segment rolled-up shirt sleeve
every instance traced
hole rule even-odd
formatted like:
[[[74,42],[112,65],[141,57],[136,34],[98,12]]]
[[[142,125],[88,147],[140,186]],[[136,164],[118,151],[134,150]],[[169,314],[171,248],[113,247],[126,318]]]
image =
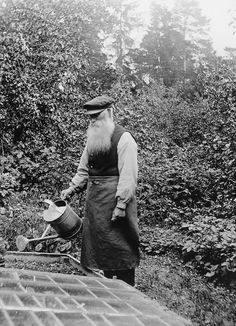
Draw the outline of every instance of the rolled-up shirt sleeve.
[[[131,199],[135,194],[136,189],[137,185],[138,169],[137,158],[137,145],[134,139],[129,132],[125,132],[121,137],[118,143],[117,149],[118,157],[118,162],[119,178],[116,195],[117,201],[117,207],[122,209],[126,209],[126,206]]]
[[[88,158],[87,147],[85,147],[80,160],[79,165],[77,169],[77,173],[75,175],[72,179],[70,185],[70,187],[72,187],[76,190],[80,189],[81,190],[85,189],[88,179]]]

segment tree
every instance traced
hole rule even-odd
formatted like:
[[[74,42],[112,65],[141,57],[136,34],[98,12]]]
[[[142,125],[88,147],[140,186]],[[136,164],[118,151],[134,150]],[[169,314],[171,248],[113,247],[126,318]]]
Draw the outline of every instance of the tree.
[[[134,29],[140,26],[140,20],[136,14],[135,10],[137,6],[137,0],[107,0],[107,4],[111,14],[110,17],[110,27],[109,31],[106,36],[107,40],[106,48],[109,53],[110,50],[112,59],[114,62],[116,67],[123,72],[127,72],[126,69],[129,69],[130,62],[129,59],[129,50],[133,48],[135,44],[135,41],[131,34]]]
[[[0,78],[0,136],[1,146],[0,161],[4,161],[2,173],[20,176],[21,184],[28,183],[41,183],[51,177],[52,182],[50,186],[56,188],[55,182],[60,184],[66,176],[83,147],[83,140],[86,121],[83,117],[81,106],[88,99],[110,88],[116,79],[116,72],[106,63],[107,59],[102,50],[102,41],[99,37],[100,30],[105,26],[101,14],[105,12],[105,7],[94,0],[88,2],[84,0],[14,0],[4,2],[0,16],[1,43],[0,52],[1,59]],[[70,166],[64,166],[64,156],[69,157]],[[41,163],[42,169],[38,168]]]
[[[182,69],[185,79],[191,77],[194,73],[196,67],[202,60],[206,59],[208,55],[211,55],[213,51],[208,32],[209,28],[209,20],[203,16],[198,4],[196,0],[181,0],[175,2],[175,7],[174,5],[173,12],[174,16],[177,23],[177,30],[181,33],[182,37],[182,48],[181,52],[182,62]]]
[[[55,129],[55,119],[63,116],[63,111],[78,107],[85,97],[93,96],[102,89],[109,86],[112,76],[112,72],[106,64],[106,57],[102,52],[102,43],[98,36],[102,25],[101,13],[106,8],[96,5],[96,1],[73,0],[69,1],[29,0],[17,1],[6,2],[0,17],[1,31],[1,53],[2,57],[1,74],[0,128],[8,137],[8,142],[16,144],[23,140],[34,138],[36,133],[48,139],[48,128],[50,124]]]
[[[231,21],[230,21],[229,25],[231,28],[233,32],[233,34],[236,34],[236,9],[231,9],[230,12],[231,17]]]
[[[227,47],[224,49],[226,53],[226,58],[224,59],[232,70],[235,72],[236,72],[236,48],[232,47]]]
[[[153,2],[151,10],[151,19],[149,27],[141,45],[141,50],[133,51],[133,57],[138,73],[142,75],[148,74],[152,78],[159,81],[163,80],[164,84],[169,86],[178,81],[184,82],[188,79],[194,79],[196,68],[199,62],[213,50],[207,38],[206,27],[208,22],[201,14],[196,1],[187,1],[183,0],[176,2],[175,6],[171,9]]]
[[[152,3],[152,15],[151,24],[149,30],[147,34],[144,38],[141,46],[144,50],[144,56],[146,60],[148,70],[151,71],[151,76],[156,80],[163,80],[166,85],[171,85],[177,76],[176,76],[179,63],[179,59],[176,55],[181,44],[181,37],[180,33],[176,31],[172,13],[165,7]]]

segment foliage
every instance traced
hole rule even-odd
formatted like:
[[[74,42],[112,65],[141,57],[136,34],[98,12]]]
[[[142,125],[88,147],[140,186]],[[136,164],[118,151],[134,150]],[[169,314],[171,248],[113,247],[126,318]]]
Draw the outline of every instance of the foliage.
[[[3,13],[0,17],[3,31],[1,53],[0,115],[1,149],[0,204],[8,207],[9,211],[2,232],[10,239],[14,239],[17,232],[39,235],[41,231],[36,212],[30,216],[11,211],[8,201],[14,191],[19,191],[28,199],[34,190],[51,198],[56,198],[75,172],[84,142],[87,123],[81,109],[82,104],[89,98],[104,92],[116,99],[115,120],[131,131],[138,144],[139,174],[137,190],[142,241],[142,247],[147,252],[156,254],[168,250],[176,250],[187,260],[193,261],[207,276],[227,280],[235,276],[235,209],[236,169],[235,152],[236,96],[235,73],[230,66],[231,62],[222,60],[203,62],[198,71],[191,97],[186,96],[187,86],[183,84],[168,87],[151,79],[148,86],[139,79],[139,87],[135,88],[126,75],[119,73],[107,65],[99,32],[107,30],[110,21],[104,21],[101,14],[106,8],[96,5],[95,1],[88,2],[83,0],[63,1],[24,0],[4,2]]]
[[[128,51],[134,47],[135,39],[131,35],[131,31],[133,31],[141,25],[140,19],[135,13],[135,9],[138,5],[137,0],[107,0],[107,4],[110,12],[110,16],[109,29],[106,34],[106,51],[112,52],[109,56],[115,64],[118,69],[124,72],[129,71],[130,67],[129,68],[130,63],[128,57]]]
[[[0,178],[0,206],[4,206],[4,199],[12,194],[19,186],[19,172],[15,169],[10,167],[13,162],[13,157],[9,156],[8,157],[0,156],[1,169]],[[7,164],[8,168],[6,170],[3,166]]]
[[[192,265],[184,264],[181,258],[169,252],[163,255],[159,254],[154,256],[143,254],[141,262],[136,274],[137,288],[153,299],[158,301],[161,305],[166,307],[184,317],[190,319],[193,325],[204,326],[233,326],[236,322],[235,307],[236,295],[235,290],[227,291],[224,287],[209,283],[190,266]]]
[[[197,2],[193,0],[189,1],[181,0],[183,1],[176,1],[172,8],[152,2],[151,19],[147,32],[142,41],[140,49],[135,49],[130,53],[135,65],[137,74],[142,78],[146,76],[160,82],[161,81],[167,86],[171,86],[179,82],[183,83],[195,80],[199,63],[213,54],[212,48],[207,31],[209,22],[202,14]]]
[[[168,89],[159,85],[154,85],[133,95],[128,84],[122,84],[121,90],[118,85],[115,91],[118,95],[120,111],[117,118],[125,126],[131,130],[139,146],[139,173],[138,194],[140,223],[142,231],[142,246],[145,251],[154,254],[167,250],[176,250],[187,260],[191,260],[207,277],[211,277],[225,282],[229,285],[235,276],[235,190],[235,109],[234,94],[235,84],[231,70],[223,62],[216,71],[212,66],[198,77],[204,85],[203,97],[191,103],[184,101],[177,89]],[[145,231],[147,227],[152,230],[147,235]],[[158,233],[154,232],[158,224]],[[164,231],[160,234],[160,226]]]
[[[214,216],[196,215],[191,223],[183,223],[182,227],[188,235],[185,243],[182,249],[183,255],[186,258],[193,257],[196,265],[196,266],[205,272],[207,277],[220,279],[229,285],[233,281],[236,274],[236,269],[235,252],[236,246],[235,242],[236,236],[236,229],[234,221],[216,218]]]
[[[14,144],[22,140],[33,138],[37,133],[48,140],[49,137],[45,134],[49,127],[54,127],[57,120],[58,108],[62,111],[79,102],[83,96],[83,89],[86,89],[86,81],[90,89],[96,88],[92,81],[101,61],[104,65],[102,54],[95,60],[87,52],[92,52],[91,45],[91,39],[84,40],[84,30],[89,29],[89,23],[84,23],[91,18],[88,13],[89,7],[82,12],[76,8],[76,2],[71,3],[68,7],[68,2],[60,3],[58,1],[52,2],[38,1],[38,3],[29,0],[25,1],[9,4],[1,16],[1,24],[3,28],[2,52],[3,62],[1,69],[1,127],[4,132],[9,133],[10,139]],[[99,42],[93,51],[98,51]],[[99,31],[91,31],[96,35]],[[54,128],[55,132],[61,131]],[[93,41],[93,48],[96,46]]]
[[[235,227],[235,143],[235,124],[236,120],[235,107],[235,78],[231,70],[223,63],[216,71],[212,70],[205,71],[205,76],[200,76],[201,81],[204,85],[204,99],[199,103],[189,105],[175,97],[175,101],[169,103],[172,99],[170,95],[163,101],[159,95],[158,103],[155,96],[152,104],[156,109],[156,123],[161,122],[161,126],[169,138],[169,142],[162,143],[167,147],[154,155],[156,161],[152,161],[154,148],[147,154],[149,165],[149,172],[144,167],[145,175],[145,195],[142,194],[141,199],[145,209],[142,213],[146,215],[144,219],[145,224],[152,225],[157,224],[165,228],[172,228],[165,231],[163,236],[154,232],[150,238],[144,234],[142,240],[145,251],[155,254],[160,251],[172,249],[177,250],[187,260],[191,260],[207,277],[220,280],[229,285],[233,284],[236,275],[235,264],[235,242],[236,238]],[[167,114],[163,113],[159,107],[159,102],[162,102],[162,109],[165,113],[165,105],[167,105]],[[175,110],[170,107],[173,102]],[[182,118],[178,119],[179,111]],[[192,120],[192,125],[188,122]]]
[[[37,1],[26,0],[4,2],[0,17],[0,22],[2,30],[1,48],[0,52],[2,63],[1,67],[0,104],[0,121],[2,156],[2,174],[13,169],[21,176],[18,180],[22,189],[26,186],[39,184],[48,188],[48,178],[52,177],[56,181],[52,185],[51,189],[63,182],[62,174],[66,176],[69,167],[64,166],[65,153],[72,158],[71,164],[73,169],[73,165],[83,146],[84,131],[86,124],[85,120],[81,118],[80,108],[85,99],[100,92],[105,88],[109,88],[116,77],[116,73],[106,64],[105,57],[102,51],[102,44],[98,36],[102,25],[101,14],[105,9],[94,1],[89,2],[81,0],[67,1]],[[45,166],[41,171],[38,166]]]

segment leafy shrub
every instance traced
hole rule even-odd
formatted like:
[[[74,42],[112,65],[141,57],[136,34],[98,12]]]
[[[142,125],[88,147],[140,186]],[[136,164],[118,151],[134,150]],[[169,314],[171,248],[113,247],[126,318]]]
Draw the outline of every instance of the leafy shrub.
[[[78,156],[83,146],[84,131],[86,122],[80,111],[81,104],[89,97],[94,96],[105,88],[110,87],[116,78],[115,70],[106,64],[105,57],[102,53],[102,44],[98,35],[104,22],[100,13],[104,13],[105,8],[94,0],[89,2],[81,0],[67,1],[46,1],[45,0],[6,1],[1,8],[0,21],[2,28],[2,46],[0,52],[2,62],[1,66],[0,103],[0,130],[2,131],[1,140],[5,155],[11,155],[15,162],[11,162],[12,168],[19,172],[20,189],[28,189],[37,185],[45,189],[51,184],[51,189],[61,187],[68,177],[67,171],[75,171],[74,162],[78,160]],[[66,166],[64,161],[67,156],[67,162],[72,158],[70,167]]]
[[[143,92],[135,99],[126,91],[126,98],[120,97],[121,108],[126,106],[125,99],[132,109],[125,109],[119,118],[133,133],[139,145],[139,171],[138,196],[141,231],[141,246],[147,253],[156,254],[168,250],[174,250],[181,254],[186,261],[191,260],[208,277],[212,277],[225,282],[235,276],[235,182],[236,178],[235,169],[235,108],[232,95],[235,85],[229,81],[231,73],[223,68],[222,77],[218,78],[214,77],[214,72],[207,76],[205,90],[208,95],[191,105],[182,101],[174,91],[174,96],[160,87],[155,86]],[[163,234],[159,231],[163,227]]]
[[[236,275],[235,256],[236,242],[235,244],[236,236],[236,230],[235,221],[216,218],[213,216],[208,216],[204,215],[196,215],[193,221],[188,223],[183,223],[182,228],[186,233],[187,235],[186,241],[182,249],[183,256],[187,259],[193,259],[197,267],[206,273],[207,277],[222,279],[226,282],[230,283],[229,274],[233,274]]]
[[[12,166],[13,158],[13,157],[9,155],[10,156],[0,156],[1,173],[0,174],[0,206],[4,206],[4,199],[11,195],[14,191],[19,189],[19,179],[20,175],[19,171]]]
[[[138,144],[139,175],[138,192],[140,224],[145,232],[147,226],[154,228],[148,235],[142,234],[142,245],[145,251],[155,253],[172,249],[182,253],[185,258],[195,261],[210,276],[218,276],[234,272],[235,263],[234,249],[235,227],[236,163],[235,153],[236,93],[235,76],[225,64],[219,64],[217,70],[211,68],[202,72],[199,76],[200,97],[192,102],[185,100],[177,87],[169,88],[154,83],[133,92],[133,86],[123,75],[119,75],[107,64],[98,35],[102,21],[98,13],[105,9],[93,1],[89,2],[80,0],[68,1],[42,1],[24,0],[7,3],[0,18],[3,31],[2,47],[0,53],[3,62],[1,68],[0,103],[0,126],[2,140],[0,197],[0,201],[16,190],[24,191],[29,194],[33,188],[56,197],[64,185],[68,183],[75,170],[83,147],[87,122],[83,116],[81,106],[84,101],[104,91],[115,98],[117,103],[115,113],[116,120],[131,131]],[[6,233],[9,238],[15,237],[16,230],[34,229],[35,220],[26,215],[19,219],[12,219],[7,226]],[[96,10],[91,10],[95,6]]]

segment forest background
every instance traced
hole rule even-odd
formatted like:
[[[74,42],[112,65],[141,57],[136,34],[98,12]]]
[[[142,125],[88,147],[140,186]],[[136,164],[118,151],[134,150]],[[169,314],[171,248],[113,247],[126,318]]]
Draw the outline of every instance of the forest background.
[[[38,235],[42,234],[42,217],[23,214],[19,208],[11,206],[12,199],[17,194],[26,201],[33,197],[39,201],[45,198],[56,199],[75,173],[84,144],[87,125],[82,106],[85,101],[104,93],[116,99],[115,120],[131,131],[138,143],[139,175],[137,194],[139,206],[139,222],[141,234],[141,247],[147,253],[155,255],[171,251],[177,252],[185,261],[189,261],[202,273],[211,280],[223,282],[228,286],[235,286],[236,266],[236,225],[235,220],[236,196],[236,74],[236,48],[226,48],[226,58],[219,57],[213,49],[208,32],[209,21],[203,16],[195,0],[180,0],[171,8],[152,3],[150,22],[144,27],[135,1],[103,0],[0,0],[0,61],[0,178],[1,236],[8,240],[10,249],[15,251],[15,239],[18,234]],[[132,32],[141,28],[146,31],[138,46]],[[236,14],[229,23],[235,31]],[[76,209],[83,215],[82,205]]]

